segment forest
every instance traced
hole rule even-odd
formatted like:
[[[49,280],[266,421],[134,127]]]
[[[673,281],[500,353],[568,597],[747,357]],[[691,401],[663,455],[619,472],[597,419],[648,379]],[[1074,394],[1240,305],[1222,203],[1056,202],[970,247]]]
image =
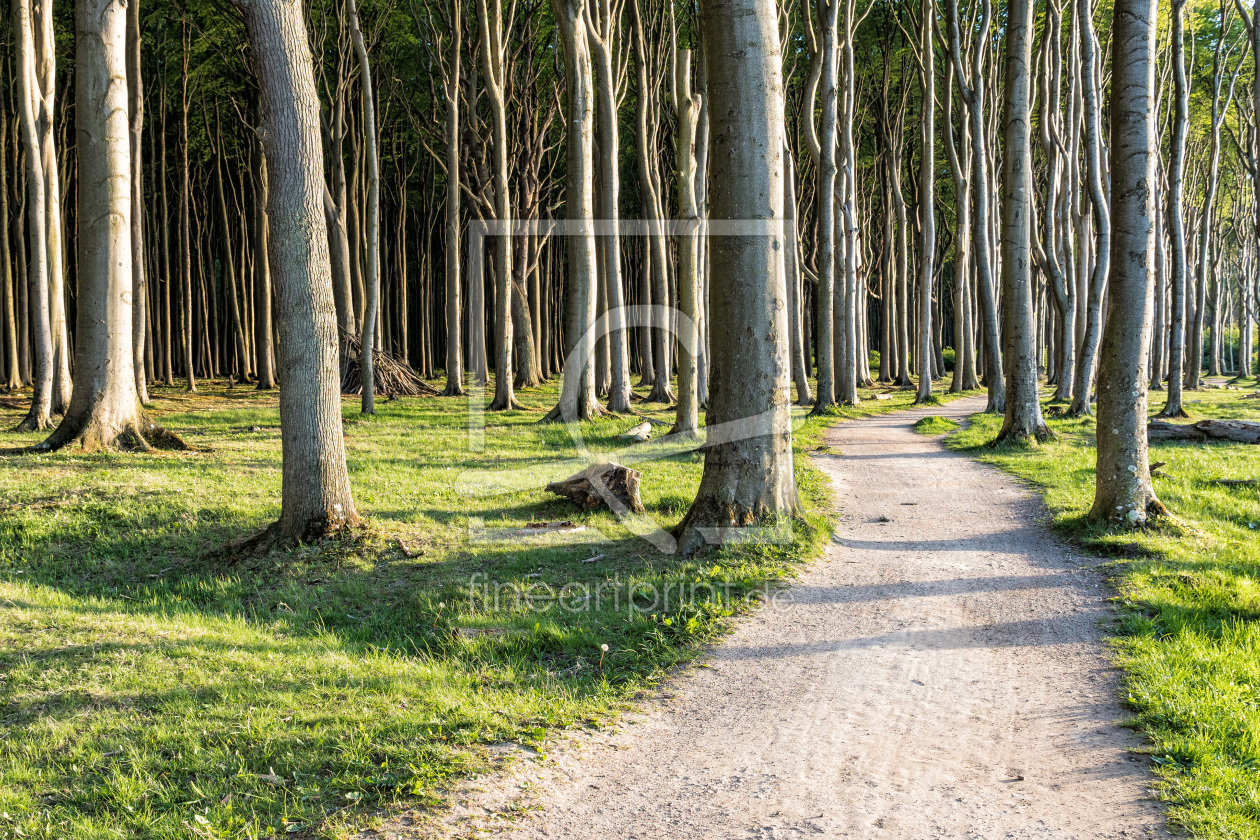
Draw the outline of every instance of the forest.
[[[609,769],[626,797],[641,783],[666,811],[686,796],[645,768],[672,752],[677,776],[738,760],[713,746],[689,753],[691,712],[715,714],[751,684],[778,691],[729,709],[727,736],[744,750],[780,750],[771,709],[829,723],[823,738],[846,743],[845,708],[870,707],[902,720],[899,665],[864,658],[868,639],[890,639],[898,661],[976,677],[951,689],[956,708],[1016,709],[1015,671],[1065,692],[1036,694],[1048,775],[1097,764],[1098,782],[1038,788],[1053,815],[1088,836],[1160,825],[1198,838],[1259,837],[1260,639],[1255,636],[1260,409],[1260,8],[1235,0],[80,0],[11,0],[0,32],[0,837],[444,837],[467,780],[546,763],[562,732],[600,732],[647,692],[668,692],[680,665],[718,656],[668,736]],[[615,796],[593,815],[552,794],[557,782],[501,811],[537,810],[560,837],[601,837],[628,830]],[[831,836],[848,836],[865,804],[832,784],[779,791],[780,812],[822,810]],[[969,831],[984,817],[943,800],[920,813],[889,792],[895,837]],[[941,715],[935,732],[894,729],[891,742],[932,752],[999,738]],[[722,676],[752,626],[783,633],[767,665]],[[728,818],[761,797],[734,785],[744,806],[662,829],[660,836],[736,836]],[[918,643],[881,624],[907,598],[923,598]],[[833,657],[822,687],[789,667],[794,650]],[[1110,746],[1064,747],[1067,720],[1091,720]],[[1104,671],[1116,684],[1085,713],[1066,705]],[[795,759],[796,779],[826,779],[819,749]],[[1037,779],[1011,745],[1001,783]],[[795,621],[823,589],[845,610]],[[1039,651],[1080,643],[1087,658],[1041,659]],[[930,635],[956,620],[972,642]],[[1008,706],[969,692],[1012,691]],[[1148,798],[1150,813],[1107,804]],[[857,765],[881,792],[881,767]],[[923,776],[923,797],[949,788]]]

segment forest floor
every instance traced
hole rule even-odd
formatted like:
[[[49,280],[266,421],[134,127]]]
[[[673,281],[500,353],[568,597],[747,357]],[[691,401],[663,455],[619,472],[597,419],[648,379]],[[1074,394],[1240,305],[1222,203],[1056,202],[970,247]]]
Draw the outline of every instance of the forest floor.
[[[1044,509],[1032,493],[1006,475],[915,431],[915,426],[954,426],[928,416],[961,420],[985,406],[978,398],[837,425],[825,435],[828,449],[814,460],[828,478],[841,514],[822,558],[711,651],[702,666],[679,675],[612,732],[580,732],[554,747],[546,760],[525,759],[507,776],[491,775],[465,786],[457,806],[439,826],[405,814],[363,837],[475,836],[499,831],[516,838],[790,838],[794,837],[915,838],[1128,838],[1168,836],[1152,788],[1156,781],[1138,735],[1119,724],[1126,714],[1101,634],[1114,615],[1103,562],[1071,547],[1042,524]]]
[[[683,515],[701,478],[701,456],[655,443],[630,447],[620,437],[639,417],[608,418],[580,425],[576,439],[564,427],[537,423],[558,397],[554,386],[519,394],[524,410],[482,415],[478,401],[419,398],[379,403],[375,418],[360,417],[355,397],[342,403],[348,458],[357,503],[370,527],[343,540],[244,558],[222,550],[262,529],[280,513],[280,457],[277,395],[203,382],[199,394],[155,388],[150,413],[197,448],[193,451],[86,455],[73,451],[0,457],[0,838],[183,838],[344,837],[386,810],[436,808],[457,779],[495,767],[515,755],[544,749],[557,729],[600,730],[631,701],[728,629],[732,615],[769,596],[817,553],[826,534],[824,477],[806,455],[836,418],[807,420],[795,409],[798,477],[811,516],[780,543],[744,545],[685,560],[660,554],[608,513],[582,513],[541,488],[595,459],[614,456],[642,471],[647,520],[668,528]],[[913,393],[863,391],[863,406],[837,415],[852,417],[906,407]],[[26,410],[24,394],[0,398],[0,429],[13,429]],[[0,448],[37,444],[42,436],[2,431]],[[661,405],[638,404],[645,415],[668,424],[672,412]]]

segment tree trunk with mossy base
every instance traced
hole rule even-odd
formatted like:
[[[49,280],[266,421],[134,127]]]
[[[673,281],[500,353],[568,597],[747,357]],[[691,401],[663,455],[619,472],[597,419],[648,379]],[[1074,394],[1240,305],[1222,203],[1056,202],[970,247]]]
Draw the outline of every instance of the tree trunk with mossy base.
[[[282,514],[274,530],[284,539],[309,541],[325,537],[359,521],[347,472],[341,418],[338,341],[327,231],[323,209],[324,171],[318,99],[302,6],[293,0],[238,0],[237,5],[244,15],[260,91],[263,124],[260,130],[268,164],[268,254],[274,288],[279,340],[278,349],[282,446]]]
[[[78,192],[78,308],[73,394],[65,417],[50,437],[33,450],[48,451],[74,445],[88,451],[117,449],[184,448],[177,438],[152,424],[142,414],[136,380],[133,341],[133,283],[131,145],[126,58],[126,5],[120,0],[82,0],[76,6],[76,122],[80,185]]]
[[[1096,495],[1089,519],[1117,527],[1138,527],[1167,512],[1154,493],[1149,469],[1147,432],[1147,368],[1153,312],[1156,204],[1154,194],[1159,138],[1155,121],[1156,84],[1155,75],[1157,8],[1155,0],[1117,0],[1113,33],[1112,124],[1112,182],[1110,302],[1100,351],[1098,381]]]
[[[1043,439],[1051,436],[1042,417],[1039,399],[1036,336],[1031,257],[1031,202],[1032,198],[1031,155],[1031,54],[1033,30],[1031,0],[1011,0],[1008,10],[1003,159],[1001,221],[1001,273],[1004,297],[1004,335],[1007,387],[1004,422],[997,441]]]
[[[709,0],[701,8],[713,142],[710,212],[710,260],[711,388],[707,419],[704,472],[696,499],[675,533],[679,550],[688,554],[706,545],[740,539],[749,529],[799,515],[801,508],[794,478],[790,416],[790,366],[784,268],[783,207],[783,105],[776,9],[772,0]],[[735,236],[722,223],[761,223],[775,230]]]

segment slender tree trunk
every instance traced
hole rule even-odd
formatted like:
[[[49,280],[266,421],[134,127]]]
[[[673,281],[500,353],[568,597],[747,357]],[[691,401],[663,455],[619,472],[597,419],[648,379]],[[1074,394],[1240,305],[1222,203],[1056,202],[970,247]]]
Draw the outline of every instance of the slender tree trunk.
[[[836,158],[838,107],[838,54],[837,35],[840,0],[818,0],[818,13],[821,36],[821,110],[819,136],[818,181],[816,199],[818,270],[815,323],[817,339],[817,394],[813,413],[821,414],[837,403],[835,343],[836,221],[835,217],[837,169]],[[812,112],[805,115],[812,122]]]
[[[378,148],[374,90],[367,48],[361,31],[356,0],[347,0],[351,38],[358,59],[361,81],[367,169],[366,247],[366,290],[365,313],[361,335],[360,369],[361,373],[361,410],[363,414],[374,414],[375,378],[374,358],[377,323],[380,306],[380,254],[379,231],[380,209]]]
[[[1077,0],[1077,12],[1082,61],[1084,104],[1086,177],[1096,230],[1096,251],[1093,271],[1090,279],[1081,357],[1077,371],[1074,399],[1068,411],[1069,416],[1090,415],[1090,404],[1102,323],[1102,303],[1108,280],[1108,267],[1111,254],[1109,209],[1103,186],[1103,170],[1101,158],[1100,91],[1093,27],[1089,0]]]
[[[1030,0],[1010,0],[1008,7],[1004,117],[1004,147],[1002,181],[1002,253],[1001,272],[1004,298],[1004,344],[1007,378],[1005,419],[997,440],[1046,439],[1050,434],[1043,421],[1039,399],[1035,309],[1033,288],[1030,219],[1032,207],[1031,104],[1033,17]]]
[[[22,387],[20,360],[15,278],[11,253],[9,227],[9,132],[10,124],[8,102],[0,100],[0,265],[3,299],[0,303],[3,307],[4,374],[5,386],[11,391]]]
[[[697,387],[699,340],[697,325],[700,319],[699,250],[699,212],[694,189],[696,163],[694,149],[696,122],[701,103],[699,95],[693,93],[691,86],[691,51],[679,49],[675,54],[674,96],[677,114],[677,132],[676,157],[679,213],[682,231],[678,239],[678,285],[680,301],[678,399],[674,434],[698,437],[699,403]]]
[[[1168,217],[1172,256],[1169,379],[1167,400],[1160,416],[1168,417],[1186,417],[1182,402],[1185,344],[1185,297],[1187,277],[1187,263],[1183,200],[1183,174],[1188,126],[1189,91],[1186,75],[1183,23],[1185,0],[1172,0],[1172,30],[1171,34],[1174,83],[1174,108],[1170,157],[1168,167],[1168,184],[1169,194]],[[1219,96],[1219,83],[1213,105],[1213,131],[1209,181],[1214,182],[1218,158],[1219,130],[1215,113]],[[1216,183],[1208,183],[1205,199],[1205,222],[1210,219],[1210,207]],[[1206,272],[1206,260],[1201,260],[1200,277]],[[1206,238],[1211,223],[1204,223],[1202,230]],[[1219,50],[1216,63],[1219,69]]]
[[[29,246],[28,278],[33,358],[33,393],[30,411],[18,427],[18,431],[37,431],[51,428],[54,378],[53,367],[54,350],[50,316],[50,294],[47,233],[47,198],[37,118],[39,100],[35,65],[32,20],[30,0],[13,0],[13,13],[20,121],[25,147]]]
[[[1167,513],[1152,489],[1147,448],[1147,366],[1152,313],[1156,163],[1160,143],[1154,117],[1157,10],[1155,0],[1117,0],[1113,27],[1112,126],[1112,183],[1114,235],[1111,241],[1114,263],[1107,320],[1099,358],[1096,493],[1089,519],[1119,527],[1141,527],[1151,518]]]
[[[181,97],[182,113],[180,137],[182,156],[181,209],[181,257],[183,292],[184,357],[188,391],[196,392],[193,343],[194,337],[191,234],[191,196],[188,141],[189,102],[188,93],[188,70],[189,54],[191,50],[186,21],[184,26],[183,61],[181,79]]]
[[[267,142],[256,143],[252,154],[255,162],[254,231],[254,343],[257,384],[257,390],[270,390],[276,388],[272,310],[271,247],[269,241],[269,210],[272,204],[269,194],[270,182],[268,174]],[[269,0],[276,3],[283,0]]]
[[[934,262],[936,246],[935,215],[935,67],[933,29],[936,13],[934,0],[923,0],[920,49],[923,66],[922,82],[923,94],[921,112],[922,153],[920,168],[920,217],[919,340],[919,381],[915,403],[926,403],[932,396],[932,367],[934,357],[932,343]],[[1020,3],[1027,4],[1030,0],[1011,0],[1012,9]],[[1027,124],[1027,97],[1025,93],[1025,132]],[[1029,33],[1026,49],[1030,49],[1031,37]],[[1023,69],[1027,75],[1027,63]]]
[[[790,413],[790,369],[781,232],[733,236],[718,227],[725,221],[764,219],[771,225],[783,223],[783,97],[775,4],[769,0],[712,0],[701,7],[714,143],[723,151],[712,158],[710,263],[713,274],[710,303],[713,349],[713,387],[708,413],[704,471],[696,499],[675,532],[680,552],[691,553],[706,544],[737,540],[745,529],[770,525],[797,514],[801,510],[793,473]]]
[[[464,396],[464,373],[460,258],[462,253],[461,212],[460,106],[462,27],[462,2],[452,2],[451,64],[444,88],[447,112],[447,122],[445,127],[446,195],[446,251],[444,263],[445,275],[446,383],[443,396]]]
[[[592,224],[594,209],[594,118],[595,108],[589,40],[584,5],[587,0],[552,0],[564,56],[567,95],[566,138],[566,216],[570,226],[567,237],[568,273],[566,343],[570,350],[564,355],[561,392],[558,404],[546,417],[546,421],[572,422],[593,417],[602,411],[595,392],[594,373],[594,324],[596,315],[597,245]]]
[[[131,0],[126,6],[126,68],[130,122],[131,238],[132,255],[133,331],[132,341],[134,369],[138,399],[143,404],[149,402],[148,383],[144,363],[147,340],[148,284],[146,274],[144,223],[145,211],[143,165],[144,88],[141,67],[142,36],[140,29],[140,0]]]

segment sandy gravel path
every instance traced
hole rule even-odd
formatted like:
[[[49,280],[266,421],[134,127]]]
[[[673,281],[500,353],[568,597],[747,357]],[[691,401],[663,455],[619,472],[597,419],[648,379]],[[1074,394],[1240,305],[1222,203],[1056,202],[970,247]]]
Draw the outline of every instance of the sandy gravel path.
[[[1107,591],[1089,559],[1076,555],[1038,524],[1040,506],[1010,478],[912,432],[912,423],[928,412],[961,418],[984,407],[970,398],[928,411],[912,411],[841,424],[826,439],[843,454],[818,456],[817,464],[829,474],[842,515],[827,552],[777,604],[744,621],[703,666],[678,679],[614,734],[587,737],[559,747],[544,761],[526,761],[506,778],[471,788],[446,830],[456,834],[506,831],[511,837],[670,840],[686,838],[1019,838],[1088,840],[1168,836],[1149,790],[1152,778],[1145,762],[1127,752],[1139,741],[1115,722],[1123,717],[1097,624],[1108,615]],[[384,835],[408,836],[396,822]]]

